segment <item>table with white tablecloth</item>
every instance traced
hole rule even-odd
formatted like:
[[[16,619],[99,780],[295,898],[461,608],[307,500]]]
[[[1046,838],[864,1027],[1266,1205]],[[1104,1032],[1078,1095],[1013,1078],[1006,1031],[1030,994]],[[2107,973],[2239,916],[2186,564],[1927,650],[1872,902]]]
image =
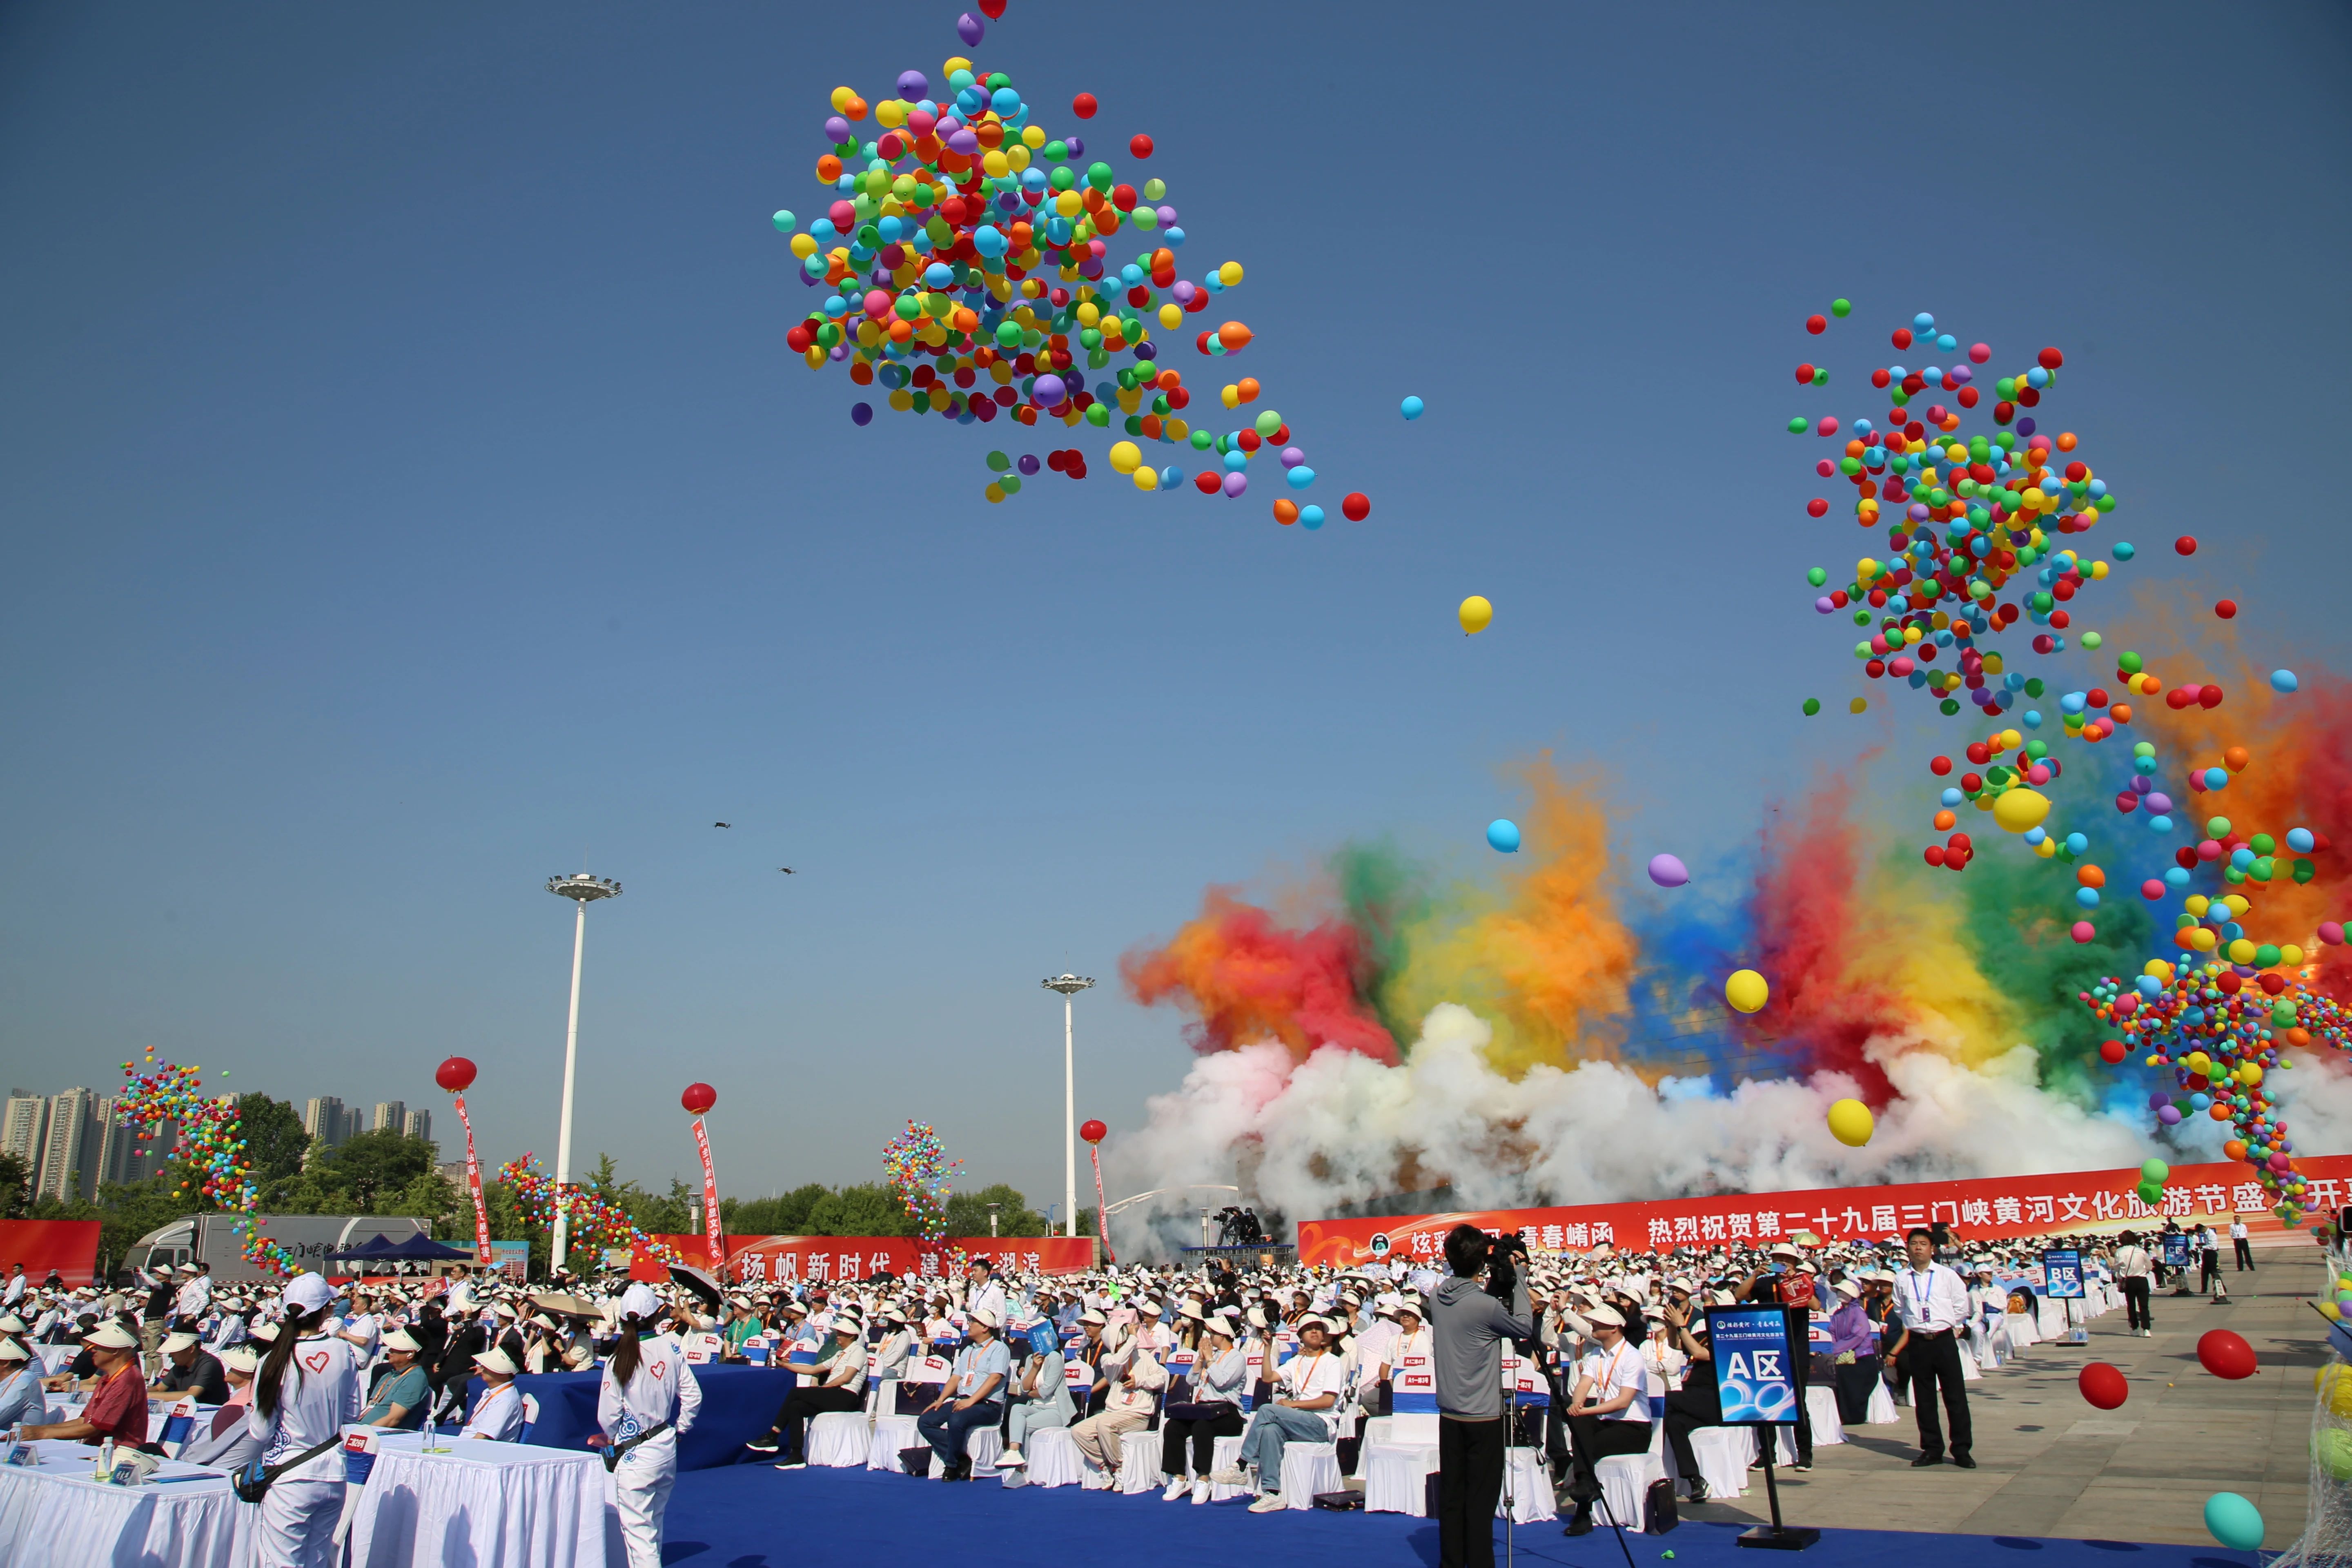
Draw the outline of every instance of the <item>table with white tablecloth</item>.
[[[137,1563],[142,1568],[238,1568],[251,1561],[254,1509],[238,1501],[221,1472],[165,1460],[145,1484],[129,1489],[92,1479],[97,1450],[76,1441],[44,1440],[28,1445],[41,1454],[38,1468],[0,1467],[0,1563]]]
[[[601,1459],[592,1453],[443,1436],[428,1452],[419,1434],[386,1434],[350,1516],[350,1568],[430,1568],[449,1563],[481,1568],[592,1568],[607,1563],[609,1480]]]

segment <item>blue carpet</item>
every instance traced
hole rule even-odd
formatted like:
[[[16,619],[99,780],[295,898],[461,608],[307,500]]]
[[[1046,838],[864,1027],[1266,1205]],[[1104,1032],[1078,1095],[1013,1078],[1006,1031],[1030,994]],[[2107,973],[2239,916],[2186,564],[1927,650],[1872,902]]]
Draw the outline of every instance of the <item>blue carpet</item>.
[[[1276,1562],[1288,1568],[1436,1568],[1438,1546],[1435,1522],[1394,1514],[1303,1512],[1251,1515],[1243,1500],[1203,1506],[1066,1488],[1003,1489],[994,1479],[952,1484],[856,1469],[780,1472],[763,1464],[682,1473],[668,1507],[665,1562],[697,1568],[798,1568],[801,1563],[940,1561],[1036,1568],[1069,1561],[1126,1568],[1212,1568],[1248,1561]],[[1664,1537],[1625,1536],[1633,1568],[1660,1568],[1671,1552],[1674,1568],[1765,1568],[1790,1562],[1813,1568],[1886,1568],[1895,1563],[2002,1564],[2010,1568],[2255,1568],[2253,1555],[2198,1547],[2022,1538],[1836,1531],[1802,1553],[1779,1554],[1736,1548],[1739,1526],[1689,1519]],[[1604,1529],[1570,1541],[1557,1522],[1518,1527],[1515,1560],[1544,1568],[1626,1568],[1616,1537]],[[1496,1523],[1496,1560],[1506,1563],[1506,1542]]]

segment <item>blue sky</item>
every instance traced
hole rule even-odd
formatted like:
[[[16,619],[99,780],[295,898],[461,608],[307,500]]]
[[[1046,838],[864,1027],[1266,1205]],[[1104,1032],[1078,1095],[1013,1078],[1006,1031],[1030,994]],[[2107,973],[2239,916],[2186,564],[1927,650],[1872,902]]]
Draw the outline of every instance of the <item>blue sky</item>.
[[[145,1045],[279,1095],[446,1105],[429,1073],[452,1050],[481,1061],[485,1153],[552,1152],[571,919],[540,884],[585,863],[628,889],[592,912],[578,1143],[655,1182],[694,1168],[678,1089],[717,1084],[713,1135],[730,1191],[867,1178],[906,1117],[931,1119],[976,1178],[1058,1192],[1058,1003],[1036,981],[1066,965],[1113,982],[1118,954],[1190,915],[1205,883],[1257,879],[1368,833],[1475,872],[1484,823],[1513,806],[1501,767],[1539,747],[1607,765],[1626,799],[1626,849],[1717,855],[1754,837],[1763,803],[1877,743],[1917,749],[1926,720],[1843,714],[1859,680],[1801,574],[1874,542],[1835,517],[1816,524],[1791,412],[1884,413],[1850,389],[1920,309],[2015,365],[2045,342],[2068,353],[2055,410],[2124,500],[2110,527],[2168,591],[2234,594],[2257,662],[2343,667],[2347,545],[2331,472],[2343,427],[2352,25],[2338,7],[1758,7],[1093,6],[1017,0],[980,50],[1062,130],[1073,92],[1097,93],[1096,150],[1148,132],[1199,268],[1240,259],[1247,362],[1332,491],[1368,491],[1373,515],[1307,535],[1247,500],[1139,495],[1103,461],[987,506],[983,454],[1065,444],[887,414],[855,428],[845,377],[811,374],[782,341],[811,300],[768,214],[814,210],[826,95],[961,53],[944,1],[857,7],[89,7],[26,2],[0,11],[0,1076],[35,1089],[105,1083]],[[1081,1111],[1129,1127],[1185,1067],[1179,1016],[1137,1010],[1109,983],[1081,999]],[[1452,606],[1474,591],[1495,600],[1494,628],[1464,640]],[[1800,324],[1841,294],[1857,308],[1824,345]],[[1813,358],[1844,378],[1803,401],[1789,374]],[[2159,548],[2183,531],[2209,541],[2193,563]]]

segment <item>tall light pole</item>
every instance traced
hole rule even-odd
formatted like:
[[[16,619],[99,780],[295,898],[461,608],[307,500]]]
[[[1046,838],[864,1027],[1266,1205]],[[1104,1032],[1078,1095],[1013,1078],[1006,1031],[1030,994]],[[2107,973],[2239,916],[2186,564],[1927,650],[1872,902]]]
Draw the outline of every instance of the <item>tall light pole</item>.
[[[619,895],[623,889],[617,880],[598,878],[585,872],[549,879],[548,891],[574,900],[577,908],[556,1172],[558,1198],[551,1249],[551,1273],[561,1272],[567,1258],[569,1196],[565,1190],[569,1174],[585,910],[590,901]]]
[[[1073,1026],[1073,998],[1076,994],[1095,984],[1094,979],[1067,973],[1042,981],[1043,987],[1060,993],[1066,1000],[1065,1071],[1066,1153],[1065,1212],[1067,1217],[1066,1235],[1071,1238],[1078,1236],[1075,1159],[1076,1127],[1075,1112]]]

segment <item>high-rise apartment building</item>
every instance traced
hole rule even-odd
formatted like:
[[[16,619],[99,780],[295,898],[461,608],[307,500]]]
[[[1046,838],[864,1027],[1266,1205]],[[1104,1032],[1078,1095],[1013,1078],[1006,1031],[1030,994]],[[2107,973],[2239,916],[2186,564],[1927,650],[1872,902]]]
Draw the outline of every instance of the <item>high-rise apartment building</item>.
[[[0,1108],[0,1153],[11,1154],[22,1162],[29,1176],[37,1174],[47,1127],[48,1099],[21,1089],[11,1089],[4,1108]]]
[[[408,1137],[431,1142],[431,1113],[429,1110],[418,1109],[406,1110],[402,1129]]]
[[[375,1103],[369,1130],[379,1131],[389,1130],[395,1131],[404,1131],[407,1110],[404,1101],[394,1100]]]
[[[99,1097],[89,1089],[76,1087],[49,1099],[47,1130],[34,1183],[34,1195],[70,1202],[96,1194],[101,1135],[98,1116]]]

